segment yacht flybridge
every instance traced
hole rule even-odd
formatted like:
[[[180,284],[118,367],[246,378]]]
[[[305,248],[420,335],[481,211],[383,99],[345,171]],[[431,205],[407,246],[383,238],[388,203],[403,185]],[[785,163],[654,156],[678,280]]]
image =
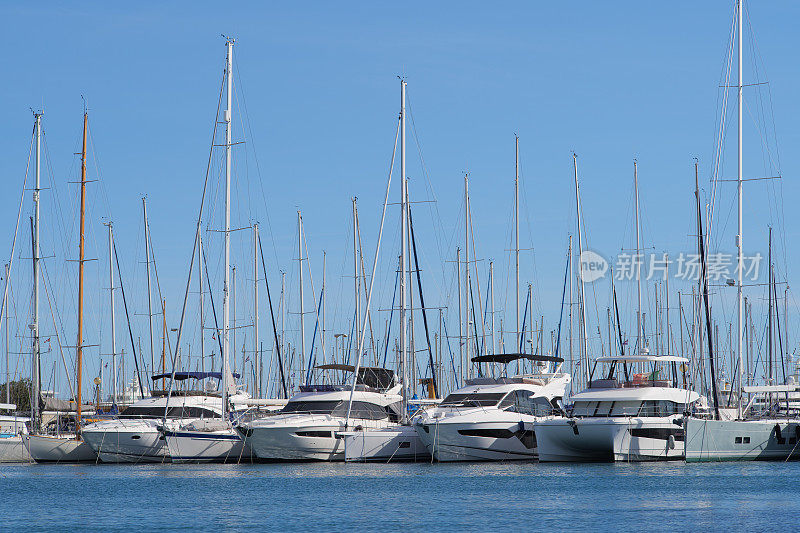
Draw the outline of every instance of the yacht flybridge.
[[[325,384],[300,386],[300,392],[291,397],[285,407],[276,415],[240,424],[236,429],[246,437],[245,441],[260,460],[294,460],[343,461],[345,457],[345,439],[350,431],[359,431],[397,426],[401,416],[401,385],[395,383],[394,373],[390,370],[374,367],[363,367],[358,369],[354,385]],[[341,364],[329,364],[316,367],[323,370],[355,371],[354,366]]]
[[[534,422],[561,412],[559,404],[571,380],[570,374],[555,372],[499,378],[477,378],[467,381],[467,385],[451,393],[437,406],[425,411],[413,421],[420,438],[431,455],[438,461],[478,461],[531,460],[537,456],[537,440],[534,429]],[[475,362],[497,362],[506,363],[522,358],[534,360],[561,362],[560,358],[548,356],[535,356],[520,354],[500,354],[474,357]]]
[[[572,407],[567,416],[538,420],[535,425],[540,461],[640,461],[682,459],[684,455],[684,437],[683,420],[685,413],[700,406],[702,399],[696,392],[678,386],[678,366],[689,362],[684,357],[643,355],[600,357],[595,361],[610,364],[607,378],[590,381],[588,389],[571,397]],[[620,382],[616,377],[621,371],[626,378]]]

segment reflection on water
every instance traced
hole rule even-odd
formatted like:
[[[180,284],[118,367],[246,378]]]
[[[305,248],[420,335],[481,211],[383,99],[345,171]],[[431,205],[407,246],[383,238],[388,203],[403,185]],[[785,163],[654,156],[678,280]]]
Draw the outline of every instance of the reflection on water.
[[[134,527],[161,530],[275,529],[279,530],[350,529],[519,529],[525,523],[537,529],[688,529],[716,529],[722,524],[746,524],[751,529],[769,529],[800,513],[800,463],[767,463],[687,464],[673,462],[645,464],[547,464],[525,463],[409,464],[341,464],[319,463],[203,465],[182,464],[102,465],[0,465],[0,489],[3,494],[0,517],[3,528],[126,530]]]

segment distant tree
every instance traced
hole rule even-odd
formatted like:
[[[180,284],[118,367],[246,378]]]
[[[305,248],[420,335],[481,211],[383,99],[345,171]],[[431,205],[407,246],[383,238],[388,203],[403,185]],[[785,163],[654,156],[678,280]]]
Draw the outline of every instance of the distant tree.
[[[31,401],[30,403],[32,385],[31,380],[26,378],[21,380],[11,382],[0,385],[0,402],[4,402],[6,397],[6,390],[10,385],[10,402],[17,405],[17,411],[23,412],[30,411],[31,405]]]

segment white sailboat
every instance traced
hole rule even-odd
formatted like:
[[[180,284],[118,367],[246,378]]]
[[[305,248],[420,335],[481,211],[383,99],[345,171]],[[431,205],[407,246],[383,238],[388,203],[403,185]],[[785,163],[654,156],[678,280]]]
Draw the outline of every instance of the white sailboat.
[[[712,418],[687,417],[685,425],[686,435],[686,462],[779,459],[800,459],[800,417],[790,401],[790,394],[795,395],[800,388],[797,383],[773,384],[747,387],[743,385],[743,246],[742,242],[743,228],[743,50],[743,0],[736,0],[738,64],[737,98],[738,110],[738,167],[737,186],[738,198],[737,269],[737,353],[738,357],[737,374],[737,404],[735,420],[722,419],[716,415]],[[765,414],[750,414],[750,408],[757,395],[771,399],[775,406]],[[743,406],[745,394],[753,395],[750,403]]]
[[[97,457],[93,450],[82,440],[80,433],[82,400],[81,393],[83,326],[84,233],[85,224],[86,178],[86,158],[88,115],[84,110],[83,125],[83,137],[81,157],[81,195],[80,218],[79,257],[78,320],[76,394],[76,412],[74,432],[68,431],[66,435],[59,432],[55,434],[36,433],[24,435],[25,444],[31,456],[38,462],[78,462],[95,461]],[[34,359],[38,358],[38,265],[39,257],[38,234],[38,197],[37,197],[35,223],[34,266],[34,301],[36,318],[34,324]],[[36,183],[37,196],[40,186],[39,177],[39,149],[37,148]],[[37,131],[40,130],[41,121],[37,119]],[[39,394],[37,390],[34,403],[38,401]],[[40,135],[37,135],[37,147],[40,143]],[[34,382],[38,383],[38,376],[34,376]],[[39,406],[34,406],[35,414]],[[38,368],[38,361],[34,366]],[[33,422],[37,423],[36,417]]]
[[[226,37],[226,108],[224,112],[225,134],[225,200],[224,263],[222,348],[222,368],[220,388],[222,398],[220,417],[215,419],[189,420],[165,420],[161,428],[172,462],[210,462],[249,459],[252,455],[251,450],[234,427],[239,422],[230,416],[229,404],[233,398],[245,394],[237,391],[233,376],[229,369],[230,345],[230,329],[229,325],[230,305],[230,214],[232,147],[233,77],[233,51],[234,39]],[[198,223],[198,237],[200,231]]]

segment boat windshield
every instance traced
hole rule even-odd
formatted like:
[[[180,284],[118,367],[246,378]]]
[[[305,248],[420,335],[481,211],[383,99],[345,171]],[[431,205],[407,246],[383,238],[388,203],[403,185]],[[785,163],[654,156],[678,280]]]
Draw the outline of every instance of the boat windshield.
[[[494,406],[507,394],[503,392],[497,393],[487,393],[473,392],[471,393],[453,393],[449,395],[441,402],[440,406],[455,407],[475,407]]]
[[[347,417],[348,401],[335,400],[333,401],[289,401],[281,411],[280,414],[325,414],[333,416]],[[353,401],[352,407],[350,411],[351,418],[361,419],[378,420],[388,418],[388,413],[386,409],[378,405],[372,403],[359,401]]]
[[[576,401],[572,412],[573,416],[584,417],[612,417],[617,416],[662,417],[683,413],[686,405],[667,400],[651,400],[643,401],[635,400],[633,401]]]

